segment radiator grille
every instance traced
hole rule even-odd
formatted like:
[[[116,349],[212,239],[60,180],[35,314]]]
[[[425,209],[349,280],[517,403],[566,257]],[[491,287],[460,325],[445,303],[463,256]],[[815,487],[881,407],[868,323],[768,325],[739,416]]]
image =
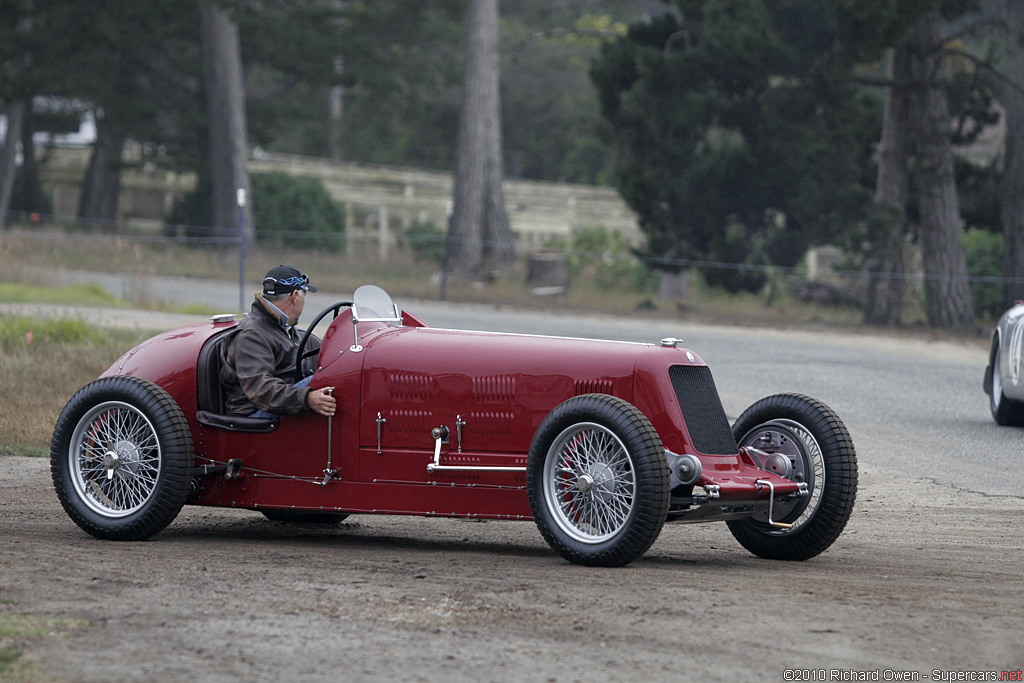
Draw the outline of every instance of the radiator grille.
[[[710,368],[706,366],[688,366],[677,365],[669,367],[669,375],[689,433],[698,452],[710,455],[720,455],[735,454],[738,449],[711,374]]]

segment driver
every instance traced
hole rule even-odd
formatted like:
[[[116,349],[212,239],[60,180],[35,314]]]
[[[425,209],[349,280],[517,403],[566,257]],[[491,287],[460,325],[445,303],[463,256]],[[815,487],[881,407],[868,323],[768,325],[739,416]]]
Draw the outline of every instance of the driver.
[[[312,390],[307,387],[315,369],[315,356],[304,360],[302,369],[305,378],[295,383],[296,353],[300,338],[294,327],[303,311],[306,292],[316,292],[317,288],[309,283],[308,277],[292,266],[280,265],[269,270],[263,281],[263,293],[256,293],[250,312],[245,315],[222,348],[220,379],[225,390],[227,413],[263,417],[298,413],[309,410],[325,416],[333,416],[336,410],[336,399],[332,396],[333,386]],[[310,349],[319,349],[319,340],[311,336]]]

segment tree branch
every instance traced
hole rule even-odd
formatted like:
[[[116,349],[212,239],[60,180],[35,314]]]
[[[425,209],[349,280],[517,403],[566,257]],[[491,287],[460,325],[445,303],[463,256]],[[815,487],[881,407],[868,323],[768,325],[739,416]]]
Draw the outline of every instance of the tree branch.
[[[610,29],[574,29],[558,28],[535,32],[512,43],[509,49],[514,59],[521,50],[529,44],[553,38],[559,38],[568,36],[581,37],[592,37],[604,39],[619,37],[620,33]]]
[[[1005,20],[983,17],[966,26],[957,32],[945,37],[939,45],[944,45],[958,39],[962,36],[967,34],[982,26],[987,24],[995,26],[1000,26],[1005,28]]]
[[[975,65],[988,71],[1005,84],[1015,90],[1020,94],[1024,94],[1024,85],[1015,82],[1006,76],[987,62],[965,51],[954,48],[943,48],[942,53],[950,55],[954,55],[965,58],[975,64]]]

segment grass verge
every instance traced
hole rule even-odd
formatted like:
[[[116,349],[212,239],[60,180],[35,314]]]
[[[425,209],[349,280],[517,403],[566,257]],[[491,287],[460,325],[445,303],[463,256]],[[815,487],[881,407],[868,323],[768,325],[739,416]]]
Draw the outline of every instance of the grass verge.
[[[453,302],[479,303],[561,311],[651,315],[697,321],[758,325],[859,325],[861,314],[856,307],[801,303],[782,286],[767,295],[733,295],[708,287],[695,275],[690,293],[679,299],[661,299],[649,280],[647,287],[635,288],[625,281],[596,278],[588,269],[577,274],[565,295],[537,298],[525,282],[526,265],[524,260],[489,282],[448,281],[446,299]],[[136,284],[131,306],[173,311],[146,286],[146,277],[155,275],[237,280],[238,254],[230,249],[165,242],[135,243],[117,238],[76,239],[70,234],[68,239],[46,243],[10,237],[0,242],[0,258],[21,265],[20,273],[4,274],[32,286],[48,284],[39,274],[65,269],[90,270],[128,274]],[[254,247],[246,252],[245,282],[258,284],[269,268],[285,262],[301,268],[322,291],[351,292],[361,284],[378,284],[398,299],[437,299],[440,295],[437,263],[418,259],[407,247],[393,246],[383,261],[375,251],[357,247],[347,254],[281,247]],[[907,319],[912,323],[918,318],[912,313]],[[69,300],[81,303],[76,295]]]
[[[14,316],[0,316],[0,455],[47,456],[54,424],[68,399],[82,386],[93,379],[129,348],[145,338],[148,334],[129,331],[96,329],[79,320],[44,320]]]
[[[41,680],[30,664],[22,660],[22,651],[18,648],[27,640],[49,637],[60,637],[72,630],[85,626],[86,622],[77,620],[41,617],[0,610],[0,681],[18,683]]]

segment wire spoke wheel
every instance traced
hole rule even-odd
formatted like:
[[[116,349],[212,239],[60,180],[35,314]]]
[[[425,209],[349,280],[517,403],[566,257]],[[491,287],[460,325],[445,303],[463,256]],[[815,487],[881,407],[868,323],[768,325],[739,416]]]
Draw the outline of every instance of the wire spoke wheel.
[[[737,442],[740,447],[750,446],[764,450],[769,443],[767,452],[787,456],[792,464],[791,480],[808,483],[809,496],[775,504],[775,521],[785,522],[793,525],[792,529],[774,529],[767,526],[768,518],[767,511],[755,515],[750,519],[765,524],[766,534],[783,535],[794,533],[811,519],[821,504],[826,480],[825,463],[821,448],[814,436],[803,425],[791,420],[780,419],[770,421],[750,431]]]
[[[628,520],[636,495],[636,480],[632,460],[623,443],[608,429],[593,423],[582,423],[570,427],[557,437],[551,448],[545,464],[544,480],[546,489],[545,500],[554,507],[550,511],[555,521],[564,532],[581,542],[590,543],[605,541],[621,531]]]
[[[78,424],[71,441],[72,467],[72,482],[77,493],[90,508],[109,517],[124,517],[140,509],[155,493],[161,461],[161,449],[152,423],[137,409],[123,402],[106,402],[90,410]]]
[[[669,471],[660,438],[644,415],[623,399],[601,394],[590,394],[571,399],[557,406],[542,422],[535,435],[527,463],[527,487],[532,513],[541,533],[552,548],[570,562],[595,566],[622,566],[640,557],[656,539],[666,518],[669,499]]]
[[[56,425],[51,446],[51,471],[56,492],[68,516],[85,531],[99,538],[115,540],[141,540],[160,531],[175,518],[186,500],[192,475],[193,461],[191,433],[181,410],[168,393],[152,382],[137,377],[113,376],[99,379],[82,388],[66,405]]]
[[[809,496],[778,499],[775,504],[774,521],[792,524],[792,528],[782,529],[767,525],[767,513],[759,513],[747,518],[726,522],[735,538],[749,551],[763,558],[789,560],[806,560],[819,554],[831,546],[844,529],[854,507],[858,478],[856,452],[848,430],[833,410],[818,400],[798,394],[778,394],[762,399],[748,408],[732,427],[739,447],[751,447],[788,458],[792,466],[789,479],[808,484]]]

